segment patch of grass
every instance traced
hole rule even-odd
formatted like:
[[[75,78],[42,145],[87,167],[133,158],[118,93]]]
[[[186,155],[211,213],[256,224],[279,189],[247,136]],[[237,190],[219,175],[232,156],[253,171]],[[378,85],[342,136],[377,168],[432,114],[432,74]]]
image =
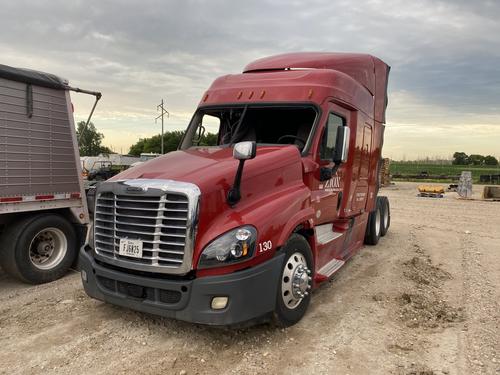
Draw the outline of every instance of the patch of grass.
[[[430,175],[437,176],[443,175],[444,176],[459,176],[462,171],[471,171],[474,184],[479,182],[480,175],[491,174],[500,174],[500,167],[484,166],[466,166],[446,164],[432,164],[420,163],[398,162],[391,162],[390,167],[390,171],[391,175],[397,174],[408,175],[417,175],[422,172],[426,172]],[[435,180],[443,182],[450,181],[451,179],[446,180]],[[413,181],[423,181],[420,179],[416,179]]]

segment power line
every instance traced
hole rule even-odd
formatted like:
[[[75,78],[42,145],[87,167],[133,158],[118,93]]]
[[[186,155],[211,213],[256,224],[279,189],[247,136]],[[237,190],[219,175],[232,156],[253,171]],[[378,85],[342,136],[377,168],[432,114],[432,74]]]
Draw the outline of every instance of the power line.
[[[162,130],[161,133],[161,154],[164,154],[164,141],[163,137],[164,133],[164,115],[166,114],[168,119],[169,115],[169,113],[164,107],[164,100],[162,99],[160,104],[157,107],[157,111],[161,111],[161,114],[157,117],[155,119],[155,123],[157,123],[157,121],[160,117],[161,119]]]

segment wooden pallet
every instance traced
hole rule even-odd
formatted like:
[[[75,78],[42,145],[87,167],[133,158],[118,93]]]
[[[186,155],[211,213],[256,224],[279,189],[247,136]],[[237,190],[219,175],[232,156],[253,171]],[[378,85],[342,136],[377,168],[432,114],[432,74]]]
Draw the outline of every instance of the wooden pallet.
[[[500,202],[500,198],[467,198],[458,196],[456,199],[464,201],[473,201],[490,202]]]
[[[438,198],[443,198],[444,196],[444,194],[439,193],[421,192],[420,193],[416,195],[419,197]]]
[[[382,161],[381,166],[379,172],[379,179],[381,186],[387,186],[391,184],[390,167],[390,159],[385,157]]]

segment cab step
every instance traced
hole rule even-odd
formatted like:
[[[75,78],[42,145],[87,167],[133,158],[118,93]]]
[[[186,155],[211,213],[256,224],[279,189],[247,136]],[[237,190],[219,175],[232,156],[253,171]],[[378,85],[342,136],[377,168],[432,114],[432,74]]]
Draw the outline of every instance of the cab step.
[[[338,232],[333,229],[332,223],[328,223],[328,224],[319,225],[315,227],[315,231],[316,241],[319,245],[324,245],[342,236],[345,232]]]
[[[323,281],[331,276],[342,267],[345,263],[345,261],[337,259],[332,259],[332,260],[319,269],[316,275],[315,279],[319,282]]]

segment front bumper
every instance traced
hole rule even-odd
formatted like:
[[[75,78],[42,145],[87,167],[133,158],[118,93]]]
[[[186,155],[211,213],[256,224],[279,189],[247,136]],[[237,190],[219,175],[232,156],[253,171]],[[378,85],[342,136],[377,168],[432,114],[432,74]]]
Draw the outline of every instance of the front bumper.
[[[275,308],[279,279],[284,259],[284,254],[279,254],[270,260],[252,268],[226,275],[197,278],[190,280],[177,279],[173,280],[167,278],[142,276],[128,273],[124,270],[111,269],[102,264],[97,263],[91,254],[91,250],[82,248],[79,258],[80,269],[86,274],[86,280],[82,277],[84,288],[88,295],[99,300],[139,311],[196,323],[212,325],[235,325],[267,317]],[[224,296],[229,298],[227,306],[223,309],[215,310],[211,308],[212,297]]]

